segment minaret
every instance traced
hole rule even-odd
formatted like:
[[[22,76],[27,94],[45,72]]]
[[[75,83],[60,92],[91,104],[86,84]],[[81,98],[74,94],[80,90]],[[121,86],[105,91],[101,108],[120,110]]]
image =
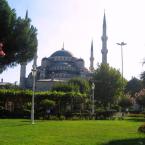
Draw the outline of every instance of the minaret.
[[[23,89],[27,86],[25,86],[26,76],[26,63],[24,62],[20,64],[20,88],[24,88]]]
[[[33,63],[32,67],[35,68],[37,67],[37,50],[34,55]]]
[[[28,10],[26,10],[25,20],[29,19],[28,18]]]
[[[20,85],[19,83],[20,88],[21,88],[25,89],[26,87],[26,64],[28,63],[24,62],[20,64]],[[25,20],[29,19],[28,18],[28,10],[26,11]]]
[[[107,40],[108,38],[106,32],[106,20],[105,11],[104,13],[103,26],[103,34],[101,38],[102,40],[102,51],[101,49],[102,55],[102,62],[103,64],[107,64],[107,55],[108,51],[107,46]]]
[[[90,67],[89,68],[92,73],[94,70],[94,62],[93,49],[93,41],[92,39],[91,46],[91,50],[90,63]]]
[[[64,41],[63,43],[62,50],[64,50]]]

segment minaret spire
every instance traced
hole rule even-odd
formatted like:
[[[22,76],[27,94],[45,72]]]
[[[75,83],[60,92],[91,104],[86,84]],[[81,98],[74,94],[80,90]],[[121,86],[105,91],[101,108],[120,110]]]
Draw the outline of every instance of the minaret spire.
[[[104,12],[103,25],[103,34],[101,38],[102,40],[102,51],[101,49],[102,55],[102,62],[103,64],[107,64],[107,55],[108,51],[107,46],[107,39],[108,39],[106,31],[106,19],[105,10]]]
[[[92,39],[91,46],[91,50],[90,63],[90,68],[89,68],[92,73],[94,70],[94,61],[93,48],[93,41]]]
[[[27,21],[28,17],[28,10],[26,10],[25,20],[26,19]]]
[[[64,50],[64,41],[63,43],[62,50]]]

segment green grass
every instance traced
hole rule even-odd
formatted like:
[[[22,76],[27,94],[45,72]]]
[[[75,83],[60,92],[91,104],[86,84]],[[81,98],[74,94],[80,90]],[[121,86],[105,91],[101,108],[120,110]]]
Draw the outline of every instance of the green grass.
[[[31,124],[29,120],[13,119],[0,119],[0,145],[145,145],[145,135],[141,134],[137,132],[138,127],[142,124],[144,120],[138,120],[136,119],[132,120],[128,120],[100,121],[36,121],[36,124],[32,125]]]

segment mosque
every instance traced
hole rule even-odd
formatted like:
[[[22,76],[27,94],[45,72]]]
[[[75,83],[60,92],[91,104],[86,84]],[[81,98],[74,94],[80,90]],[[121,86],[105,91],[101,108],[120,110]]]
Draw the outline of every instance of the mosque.
[[[38,66],[36,69],[37,71],[35,79],[36,90],[39,91],[45,91],[51,89],[52,85],[53,85],[58,82],[65,82],[65,81],[70,79],[76,77],[88,78],[89,79],[94,70],[94,64],[93,45],[93,41],[91,42],[90,59],[90,65],[89,70],[85,67],[85,63],[83,59],[73,56],[72,53],[64,49],[64,45],[62,49],[55,52],[51,55],[48,57],[44,57],[41,61],[41,66]],[[26,63],[22,63],[24,64],[21,64],[20,77],[20,87],[26,89],[32,89],[33,84],[33,80],[32,71],[26,78]],[[102,63],[106,64],[107,62],[107,55],[108,51],[107,46],[107,40],[108,38],[106,32],[106,17],[104,12],[103,25],[103,33],[101,38],[102,40],[102,47],[101,51],[102,55]],[[34,60],[35,66],[37,57],[35,55]]]

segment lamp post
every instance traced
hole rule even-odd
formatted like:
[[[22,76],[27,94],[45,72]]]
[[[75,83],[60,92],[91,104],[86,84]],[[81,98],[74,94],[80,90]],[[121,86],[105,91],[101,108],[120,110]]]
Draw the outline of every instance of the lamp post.
[[[116,44],[121,46],[121,55],[122,67],[122,94],[124,89],[123,74],[123,63],[124,65],[123,58],[123,46],[128,44],[123,42],[122,42],[120,43],[116,43]]]
[[[92,117],[94,114],[94,94],[95,84],[93,82],[91,88],[92,86]]]
[[[31,69],[32,72],[33,82],[33,86],[32,90],[33,88],[32,101],[31,114],[31,119],[33,125],[34,123],[34,106],[35,92],[35,85],[36,87],[35,82],[37,81],[35,81],[37,69],[36,70],[37,64],[36,66],[37,60],[37,50],[34,56],[34,61],[32,67],[32,71]]]
[[[36,67],[35,62],[32,67],[32,71],[31,69],[32,73],[33,79],[33,88],[32,101],[31,114],[31,121],[33,125],[34,123],[34,105],[35,91],[35,83],[36,71]]]

